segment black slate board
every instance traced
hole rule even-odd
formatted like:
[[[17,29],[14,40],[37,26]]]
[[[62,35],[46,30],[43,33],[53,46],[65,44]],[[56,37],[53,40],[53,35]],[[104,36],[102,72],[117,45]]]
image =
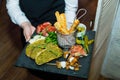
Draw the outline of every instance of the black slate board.
[[[26,69],[31,69],[39,71],[39,70],[42,71],[53,73],[65,75],[77,77],[84,78],[88,78],[89,71],[92,55],[92,54],[94,43],[89,46],[89,50],[90,50],[87,57],[80,58],[79,61],[82,66],[79,71],[68,70],[64,69],[59,69],[55,66],[53,66],[45,64],[38,66],[40,65],[36,65],[36,63],[34,62],[35,61],[29,58],[25,55],[25,47],[23,50],[21,54],[15,64],[15,66],[19,67],[28,68]],[[89,39],[94,39],[95,37],[95,32],[93,31],[87,31],[86,36],[87,34]],[[63,58],[58,58],[60,59],[56,59],[59,61],[64,60]],[[55,63],[56,60],[54,60],[49,63]]]

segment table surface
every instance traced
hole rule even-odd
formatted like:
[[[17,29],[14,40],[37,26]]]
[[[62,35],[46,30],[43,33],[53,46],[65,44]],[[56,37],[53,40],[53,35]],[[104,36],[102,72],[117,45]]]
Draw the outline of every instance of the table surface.
[[[54,73],[59,74],[71,76],[83,78],[88,78],[88,77],[90,66],[92,56],[93,46],[94,48],[94,43],[90,45],[89,46],[89,50],[90,50],[87,57],[80,58],[79,61],[82,66],[80,69],[81,70],[75,71],[73,70],[59,69],[55,66],[49,65],[48,64],[38,65],[34,62],[35,61],[31,59],[25,55],[25,51],[26,47],[24,48],[17,60],[15,64],[16,67],[21,67],[29,69],[37,70],[40,71],[38,70],[42,71]],[[86,36],[87,34],[89,39],[94,39],[95,37],[95,32],[93,31],[87,31]],[[50,62],[50,63],[54,63],[57,61],[55,60],[60,61],[64,60],[64,58],[62,57],[60,58],[59,58]]]

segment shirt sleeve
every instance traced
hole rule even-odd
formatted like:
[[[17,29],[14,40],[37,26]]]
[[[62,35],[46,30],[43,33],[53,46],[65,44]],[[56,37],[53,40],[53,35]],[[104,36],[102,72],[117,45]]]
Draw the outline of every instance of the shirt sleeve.
[[[76,12],[78,8],[78,0],[65,0],[65,13],[67,22],[67,26],[69,29],[71,25],[76,17]]]
[[[18,24],[20,26],[21,23],[26,22],[30,22],[26,16],[25,15],[23,11],[22,13],[22,9],[21,11],[19,4],[19,0],[5,0],[7,1],[6,6],[8,14],[10,17],[13,23]]]

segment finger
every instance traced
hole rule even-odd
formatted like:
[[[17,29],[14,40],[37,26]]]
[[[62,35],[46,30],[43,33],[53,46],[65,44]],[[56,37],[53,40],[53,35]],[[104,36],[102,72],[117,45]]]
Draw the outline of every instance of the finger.
[[[30,35],[28,33],[24,33],[25,38],[26,42],[28,42],[30,38]]]
[[[32,35],[34,33],[36,28],[35,27],[31,27],[33,28],[31,29],[32,31]]]
[[[27,43],[30,39],[30,36],[28,36],[26,40]]]
[[[27,35],[26,41],[29,41],[31,37],[35,30],[35,27],[34,26],[30,26],[29,30],[27,32],[26,37]]]
[[[26,41],[27,43],[30,39],[30,36],[27,36]]]

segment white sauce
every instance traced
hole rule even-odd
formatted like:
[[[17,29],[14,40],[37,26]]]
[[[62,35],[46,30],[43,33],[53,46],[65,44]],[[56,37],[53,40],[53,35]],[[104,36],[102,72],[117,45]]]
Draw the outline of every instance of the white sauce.
[[[75,58],[74,57],[70,57],[69,62],[73,62],[71,61]]]
[[[65,61],[61,61],[60,63],[62,68],[65,68],[66,66],[66,62]]]
[[[40,35],[37,35],[35,36],[31,39],[29,41],[30,44],[35,42],[39,40],[45,39],[45,37]]]
[[[68,67],[72,70],[74,70],[74,67],[70,66]]]

